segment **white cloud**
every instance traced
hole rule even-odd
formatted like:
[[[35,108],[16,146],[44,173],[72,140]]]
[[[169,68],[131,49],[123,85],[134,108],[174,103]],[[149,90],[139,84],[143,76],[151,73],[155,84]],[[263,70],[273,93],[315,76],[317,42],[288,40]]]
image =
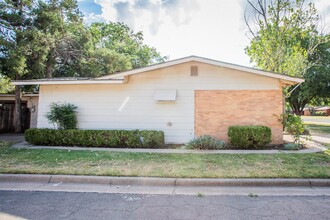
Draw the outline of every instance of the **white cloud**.
[[[210,58],[243,65],[251,66],[248,56],[245,54],[244,49],[249,43],[248,39],[245,35],[247,30],[243,18],[245,4],[245,0],[212,0],[214,1],[197,0],[98,0],[94,1],[102,7],[102,12],[101,16],[107,21],[119,21],[127,23],[134,31],[143,31],[146,44],[153,46],[164,55],[169,55],[171,59],[179,58],[193,54]],[[321,12],[326,10],[330,5],[329,0],[321,0],[316,2],[316,6]],[[330,16],[324,12],[328,22]]]

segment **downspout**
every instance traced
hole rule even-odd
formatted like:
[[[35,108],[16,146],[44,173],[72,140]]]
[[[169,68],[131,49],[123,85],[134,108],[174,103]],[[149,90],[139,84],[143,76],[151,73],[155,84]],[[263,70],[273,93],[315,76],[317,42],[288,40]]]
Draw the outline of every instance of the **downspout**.
[[[291,93],[303,83],[301,82],[295,86],[285,97],[286,98],[290,97]]]

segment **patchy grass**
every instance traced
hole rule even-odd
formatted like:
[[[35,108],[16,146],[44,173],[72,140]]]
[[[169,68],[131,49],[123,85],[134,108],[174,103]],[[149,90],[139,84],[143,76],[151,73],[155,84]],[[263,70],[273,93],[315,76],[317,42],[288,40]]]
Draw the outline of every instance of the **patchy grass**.
[[[330,125],[313,124],[312,124],[306,124],[306,125],[309,131],[310,130],[313,134],[313,132],[318,133],[329,133],[330,135]]]
[[[0,142],[0,173],[20,173],[43,174],[62,174],[85,175],[116,176],[136,176],[159,177],[208,178],[330,178],[330,149],[324,153],[304,154],[249,154],[245,155],[239,154],[173,154],[139,153],[114,152],[78,151],[47,149],[19,149],[11,148],[9,143]]]

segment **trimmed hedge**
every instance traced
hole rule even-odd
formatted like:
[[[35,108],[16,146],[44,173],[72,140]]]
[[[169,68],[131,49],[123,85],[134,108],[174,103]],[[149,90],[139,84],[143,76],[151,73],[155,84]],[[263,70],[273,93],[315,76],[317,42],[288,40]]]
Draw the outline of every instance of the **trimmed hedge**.
[[[271,130],[269,127],[265,126],[230,126],[228,129],[228,134],[229,140],[233,146],[235,146],[244,149],[256,149],[265,147],[265,146],[271,142]]]
[[[164,131],[146,130],[65,130],[43,129],[33,128],[25,131],[25,137],[26,141],[32,144],[36,145],[59,146],[75,146],[98,147],[117,147],[140,148],[160,148],[164,146]]]

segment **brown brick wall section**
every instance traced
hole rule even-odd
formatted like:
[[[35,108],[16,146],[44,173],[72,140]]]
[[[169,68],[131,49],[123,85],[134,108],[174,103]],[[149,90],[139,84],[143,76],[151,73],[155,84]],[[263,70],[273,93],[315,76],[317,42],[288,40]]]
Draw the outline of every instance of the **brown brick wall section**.
[[[282,92],[278,90],[218,90],[214,91],[208,90],[201,91],[195,91],[195,136],[208,135],[213,136],[228,142],[227,130],[230,125],[264,125],[270,127],[272,130],[272,143],[277,144],[283,142],[283,138],[282,125],[274,114],[278,116],[282,114]]]

